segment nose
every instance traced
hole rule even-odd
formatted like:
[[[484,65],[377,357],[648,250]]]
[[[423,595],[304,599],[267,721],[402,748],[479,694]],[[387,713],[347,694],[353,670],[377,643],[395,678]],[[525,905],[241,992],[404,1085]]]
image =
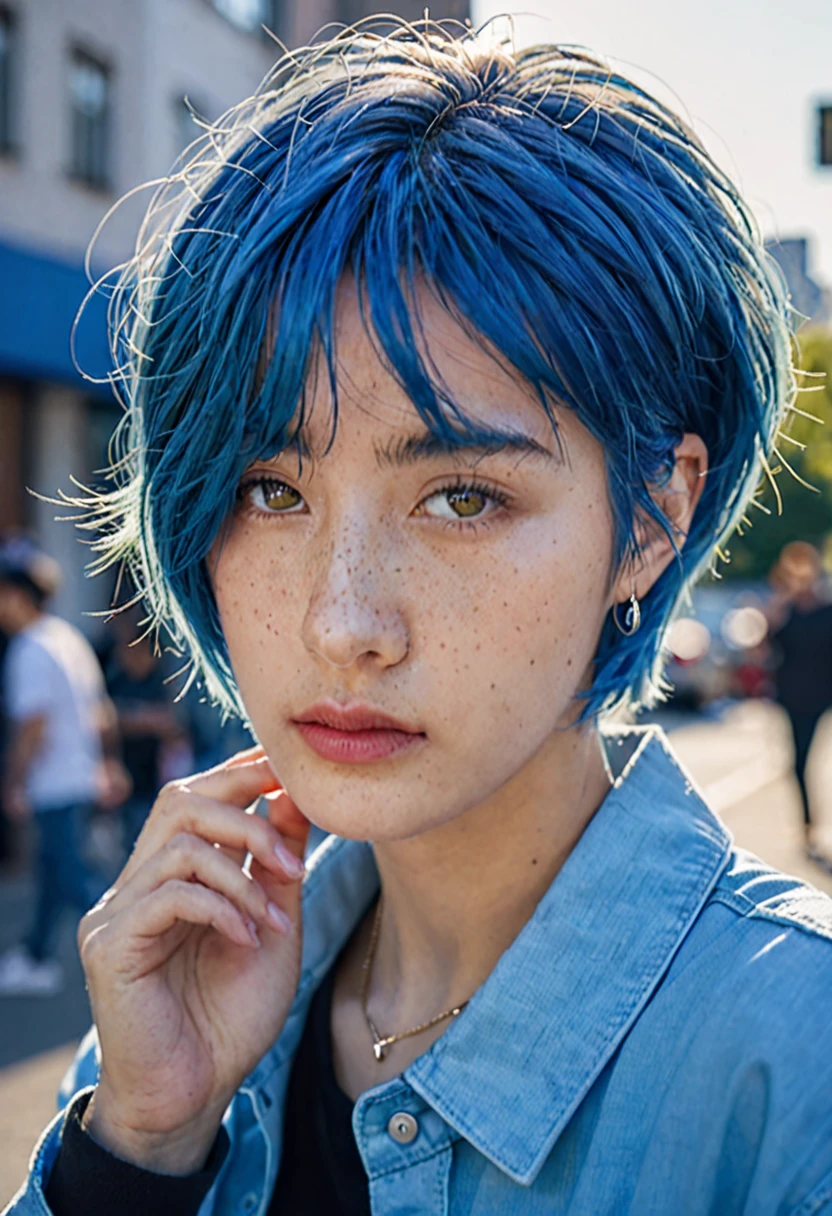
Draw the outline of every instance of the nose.
[[[395,580],[391,580],[387,571],[393,563],[387,560],[382,541],[353,526],[343,528],[330,545],[318,571],[302,627],[302,639],[309,652],[328,665],[341,669],[348,669],[366,659],[382,667],[394,666],[402,661],[409,649],[408,629],[400,605],[396,601]]]

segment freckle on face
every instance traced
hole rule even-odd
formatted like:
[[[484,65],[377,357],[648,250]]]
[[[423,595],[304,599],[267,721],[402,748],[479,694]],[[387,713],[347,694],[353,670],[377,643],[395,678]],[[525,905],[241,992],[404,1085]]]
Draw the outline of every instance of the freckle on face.
[[[483,462],[475,476],[511,488],[516,502],[504,521],[469,537],[413,514],[434,483],[457,476],[454,463],[380,471],[372,448],[423,429],[416,411],[393,378],[380,369],[356,311],[347,300],[338,312],[339,418],[334,444],[308,481],[298,481],[291,462],[274,464],[299,489],[305,508],[293,518],[262,519],[237,511],[217,565],[214,589],[235,677],[254,728],[288,791],[315,823],[343,835],[373,840],[414,834],[469,809],[515,781],[574,709],[572,697],[591,658],[605,611],[601,572],[612,537],[611,517],[586,511],[606,483],[601,448],[567,410],[561,430],[571,459],[562,469]],[[430,300],[425,305],[429,340],[441,374],[468,415],[487,424],[517,424],[545,444],[552,431],[536,403]],[[416,756],[369,765],[340,765],[317,758],[292,725],[291,717],[321,698],[365,701],[418,725],[430,741]],[[309,418],[312,448],[322,451],[330,432],[327,377],[316,380]]]

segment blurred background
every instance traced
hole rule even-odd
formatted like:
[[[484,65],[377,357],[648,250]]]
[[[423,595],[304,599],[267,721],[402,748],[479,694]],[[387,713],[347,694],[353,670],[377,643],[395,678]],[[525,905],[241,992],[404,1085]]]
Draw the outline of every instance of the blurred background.
[[[103,217],[127,191],[165,175],[178,154],[229,106],[251,93],[280,53],[264,26],[290,47],[311,41],[326,22],[352,22],[376,10],[362,0],[0,0],[0,662],[3,666],[0,751],[0,1207],[20,1184],[35,1137],[52,1113],[57,1083],[91,1017],[73,938],[81,904],[117,873],[162,781],[221,759],[248,742],[242,728],[226,725],[192,692],[177,702],[177,660],[139,641],[141,614],[133,611],[107,624],[105,611],[116,593],[112,579],[84,577],[89,554],[57,508],[28,491],[49,496],[95,480],[120,411],[109,390],[78,375],[69,340],[77,310],[89,287],[83,257]],[[832,11],[827,0],[695,0],[582,0],[537,0],[534,11],[499,17],[521,46],[540,41],[587,44],[682,113],[744,194],[785,277],[801,321],[795,343],[804,387],[781,447],[785,463],[731,543],[718,579],[705,577],[669,638],[672,697],[653,717],[673,733],[676,748],[740,845],[832,893],[832,588],[832,375],[832,259]],[[51,715],[61,719],[67,758],[87,749],[95,781],[79,770],[71,821],[50,788],[33,789],[29,772]],[[90,256],[93,278],[129,257],[150,192],[144,188],[121,204],[105,224]],[[105,301],[93,298],[74,336],[75,358],[91,377],[106,374]],[[505,11],[488,0],[445,0],[430,7],[430,16],[480,23]],[[73,743],[68,700],[86,707],[95,730]],[[386,3],[383,10],[418,20],[424,3]],[[45,848],[42,825],[59,817],[64,835]],[[61,778],[61,750],[50,761]]]

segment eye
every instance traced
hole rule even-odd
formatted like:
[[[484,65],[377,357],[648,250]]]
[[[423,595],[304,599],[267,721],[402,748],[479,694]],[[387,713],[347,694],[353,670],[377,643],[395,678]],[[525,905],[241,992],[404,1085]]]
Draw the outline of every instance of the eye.
[[[298,491],[281,480],[275,478],[257,477],[241,483],[237,492],[238,502],[248,505],[256,511],[266,514],[281,514],[296,513],[289,508],[296,508],[303,500]]]
[[[499,509],[509,506],[510,498],[498,488],[479,481],[463,481],[459,475],[453,483],[435,490],[418,504],[414,514],[445,520],[447,524],[474,530],[480,522],[487,527],[487,522]],[[241,483],[236,494],[238,503],[249,507],[254,513],[263,515],[296,514],[303,503],[302,494],[281,479],[256,476]],[[434,503],[439,509],[435,512],[426,510],[426,505]],[[489,502],[494,509],[488,510]]]
[[[507,507],[510,501],[507,495],[496,487],[477,481],[463,481],[459,479],[453,483],[435,490],[418,505],[416,514],[428,514],[424,509],[427,504],[435,502],[441,508],[435,517],[463,526],[487,521],[495,512],[492,508],[489,512],[486,504],[490,503],[499,508]]]

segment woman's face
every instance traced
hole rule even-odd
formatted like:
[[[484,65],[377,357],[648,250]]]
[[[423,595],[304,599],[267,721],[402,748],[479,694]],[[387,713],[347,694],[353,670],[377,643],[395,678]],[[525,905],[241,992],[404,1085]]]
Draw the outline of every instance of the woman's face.
[[[243,481],[239,504],[212,556],[213,583],[235,677],[258,738],[290,796],[314,824],[347,837],[377,841],[407,838],[451,820],[494,797],[522,796],[532,775],[555,758],[565,736],[555,731],[577,716],[572,694],[589,683],[588,670],[612,596],[607,586],[614,538],[601,446],[570,411],[558,411],[565,461],[541,407],[458,327],[425,290],[421,300],[428,349],[451,393],[470,417],[491,428],[509,428],[545,450],[466,451],[421,455],[408,442],[427,433],[409,398],[380,364],[360,320],[354,285],[347,279],[340,290],[337,317],[339,416],[334,444],[322,458],[332,423],[327,378],[320,374],[304,432],[312,457],[304,456],[302,478],[295,450],[250,467]],[[368,705],[406,722],[424,736],[394,754],[360,763],[321,756],[293,720],[320,700]]]

